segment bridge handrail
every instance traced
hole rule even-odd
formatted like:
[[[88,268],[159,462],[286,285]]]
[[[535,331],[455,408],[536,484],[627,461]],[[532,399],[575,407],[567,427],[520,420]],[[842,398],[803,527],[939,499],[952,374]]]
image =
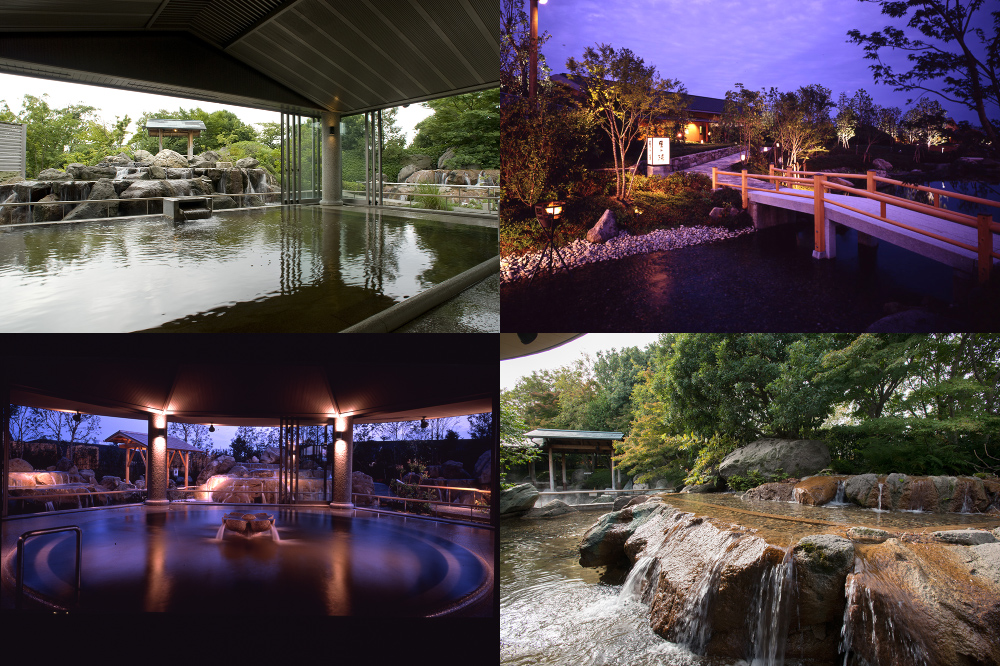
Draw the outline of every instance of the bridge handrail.
[[[829,182],[825,172],[796,172],[784,169],[775,169],[772,164],[769,175],[753,174],[756,179],[775,182],[775,191],[780,192],[780,183],[785,182],[802,182],[806,180],[788,174],[813,173],[813,196],[787,192],[780,194],[814,199],[816,210],[817,239],[819,236],[819,227],[822,222],[822,204],[829,203],[910,231],[976,252],[978,256],[980,282],[988,281],[992,266],[992,258],[1000,258],[1000,254],[993,250],[992,233],[1000,233],[1000,223],[996,223],[989,214],[976,216],[940,209],[940,196],[954,196],[951,192],[929,188],[921,188],[934,194],[934,206],[891,195],[876,193],[875,182],[898,182],[876,176],[874,171],[870,171],[864,176],[867,182],[867,190]],[[978,245],[974,247],[929,231],[914,227],[888,218],[885,207],[889,204],[978,230]],[[748,194],[750,190],[768,192],[772,190],[748,185],[748,172],[744,169],[740,173],[721,171],[712,167],[712,189],[719,186],[741,189],[744,209],[748,207]],[[825,199],[824,194],[827,189],[854,194],[880,203],[880,215],[861,210],[836,201]],[[718,175],[740,176],[741,181],[739,185],[718,182]],[[1000,206],[998,203],[964,195],[956,198],[985,202],[992,206]],[[851,174],[835,174],[835,177],[855,177]],[[825,252],[818,240],[816,252]],[[782,174],[775,175],[776,170]]]

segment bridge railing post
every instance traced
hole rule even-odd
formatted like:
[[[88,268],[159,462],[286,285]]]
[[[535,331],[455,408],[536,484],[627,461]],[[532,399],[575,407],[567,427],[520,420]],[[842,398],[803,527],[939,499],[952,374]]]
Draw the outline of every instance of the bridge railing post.
[[[769,175],[772,179],[773,178],[775,174],[775,169],[773,164],[769,164]],[[778,185],[776,180],[771,180],[773,181],[769,181],[775,186],[775,190],[778,191],[779,189]]]
[[[992,235],[991,231],[992,221],[992,216],[983,214],[977,215],[978,243],[978,271],[979,281],[982,285],[989,281],[993,261],[992,254]]]
[[[717,176],[717,167],[712,167],[712,188],[713,190],[717,189],[718,185],[717,184],[718,179]]]
[[[813,256],[817,258],[828,258],[827,243],[827,239],[825,219],[824,188],[825,175],[817,174],[813,176],[814,196],[814,249]]]
[[[743,168],[741,176],[742,204],[744,210],[748,208],[748,202],[747,179],[747,170]]]
[[[869,170],[867,173],[867,191],[874,193],[876,192],[876,183],[875,178],[876,174],[874,170]],[[880,214],[884,219],[886,216],[886,205],[884,201],[880,203]]]

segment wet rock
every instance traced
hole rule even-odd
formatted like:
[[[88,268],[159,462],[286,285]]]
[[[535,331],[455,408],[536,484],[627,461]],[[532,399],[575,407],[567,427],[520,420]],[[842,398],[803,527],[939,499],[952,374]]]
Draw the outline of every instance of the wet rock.
[[[48,168],[39,172],[37,179],[41,181],[57,181],[72,180],[73,176],[60,169]]]
[[[876,159],[872,161],[872,165],[876,170],[889,171],[894,167],[888,161],[881,159]]]
[[[151,165],[148,171],[150,178],[162,180],[167,178],[166,170],[164,167],[153,165]]]
[[[268,446],[262,453],[260,457],[262,463],[271,464],[276,463],[279,459],[280,453],[278,448],[273,446]]]
[[[769,482],[761,485],[747,491],[744,495],[744,499],[753,500],[764,500],[771,501],[790,502],[794,501],[793,493],[795,486],[795,482]]]
[[[475,480],[482,484],[490,484],[492,477],[492,451],[484,451],[477,460],[474,466],[473,476]]]
[[[236,168],[248,169],[257,168],[259,165],[259,161],[252,157],[246,157],[239,159],[235,163]]]
[[[517,485],[512,488],[501,491],[498,507],[500,516],[505,518],[521,516],[532,508],[537,500],[539,495],[538,491],[532,484],[527,483]]]
[[[456,154],[453,148],[449,147],[439,158],[437,162],[437,169],[443,169],[448,166],[448,162],[456,157]]]
[[[847,534],[851,540],[863,543],[881,543],[891,537],[890,533],[884,530],[861,526],[855,526],[848,529]]]
[[[969,513],[974,512],[985,512],[991,504],[984,481],[980,479],[971,477],[965,477],[959,478],[951,477],[954,481],[954,490],[947,504],[943,501],[941,511]]]
[[[966,665],[1000,663],[1000,642],[996,641],[996,627],[1000,625],[1000,588],[990,576],[970,574],[968,548],[941,544],[903,542],[897,539],[890,539],[882,544],[865,547],[863,556],[847,579],[848,599],[846,626],[854,658],[873,664],[905,664]]]
[[[719,489],[714,482],[703,484],[693,484],[685,486],[681,489],[680,493],[708,493],[715,492]]]
[[[102,218],[117,216],[119,211],[118,196],[112,180],[108,178],[102,178],[93,185],[87,201],[79,205],[62,219],[67,220],[72,220]],[[110,202],[103,200],[115,200]]]
[[[586,237],[589,242],[593,243],[602,244],[618,236],[622,232],[616,224],[613,212],[609,210],[605,210],[595,226],[588,230]]]
[[[435,171],[427,169],[418,170],[410,174],[404,182],[417,184],[424,183],[432,184],[436,182],[436,178]]]
[[[222,455],[214,461],[217,463],[215,474],[227,474],[236,464],[235,457],[227,455]]]
[[[542,507],[537,507],[530,510],[524,517],[527,518],[551,518],[575,512],[577,510],[560,500],[555,500]]]
[[[719,466],[719,475],[724,478],[735,476],[744,476],[752,469],[764,474],[773,474],[781,470],[790,475],[799,477],[814,473],[828,466],[831,460],[828,448],[825,443],[815,440],[761,439],[730,453]]]
[[[814,476],[802,480],[794,486],[793,496],[796,502],[801,504],[817,506],[833,501],[836,496],[840,483],[846,477]]]
[[[625,550],[625,543],[641,526],[651,519],[663,513],[666,508],[662,503],[648,502],[635,506],[626,508],[603,515],[584,535],[579,546],[580,556],[580,565],[585,567],[608,566],[627,564],[628,560]]]
[[[927,477],[912,477],[903,487],[899,500],[896,506],[897,510],[936,511],[938,504],[939,495],[933,480]]]
[[[970,565],[970,574],[981,576],[988,579],[1000,588],[1000,543],[997,542],[973,546],[971,548],[963,549]]]
[[[24,214],[20,212],[23,207],[5,206],[0,206],[0,224],[10,224],[18,222],[14,218],[15,213],[19,213],[19,217]],[[15,193],[10,193],[3,202],[5,204],[18,203],[18,195]]]
[[[360,471],[354,471],[352,474],[352,492],[371,495],[374,487],[374,482],[372,477]]]
[[[418,170],[416,166],[412,164],[403,167],[398,173],[396,182],[405,182],[407,178]]]
[[[29,472],[34,471],[33,466],[25,460],[21,458],[13,458],[8,461],[8,472]]]
[[[792,548],[799,588],[798,603],[799,619],[803,625],[823,625],[823,635],[839,637],[839,630],[843,616],[845,603],[844,588],[846,577],[853,569],[855,554],[854,544],[848,539],[833,535],[824,534],[804,537]],[[835,650],[835,645],[831,644],[825,649]]]
[[[133,154],[135,161],[140,162],[151,162],[154,157],[153,153],[140,149],[139,150],[135,150]]]
[[[590,504],[596,504],[613,503],[616,499],[614,495],[607,494],[603,494],[596,497],[590,501]]]
[[[991,543],[995,543],[996,539],[990,532],[985,530],[965,529],[961,530],[953,530],[932,532],[934,537],[943,542],[959,545],[971,546]]]
[[[629,496],[625,495],[618,498],[614,501],[613,511],[619,511],[627,506],[641,504],[649,499],[647,495]]]
[[[151,161],[152,166],[166,168],[187,168],[189,164],[186,157],[170,149],[164,149],[156,154]]]
[[[910,480],[908,476],[904,474],[892,473],[885,478],[883,492],[883,507],[885,504],[886,493],[891,499],[893,508],[900,508],[899,502],[904,490],[908,487]]]
[[[92,484],[96,483],[96,476],[94,471],[90,469],[84,469],[80,471],[80,475],[82,479],[83,483]]]
[[[241,465],[235,465],[228,471],[228,475],[241,478],[249,476],[249,470],[245,467]]]
[[[64,456],[57,461],[56,466],[56,471],[69,471],[73,466],[72,462],[69,458]]]
[[[90,166],[78,163],[73,163],[66,166],[66,172],[71,175],[74,180],[99,180],[104,178],[113,179],[117,173],[117,169],[113,167]]]
[[[118,486],[122,483],[122,479],[120,477],[112,476],[105,476],[101,479],[100,484],[101,486],[108,490],[116,490]]]

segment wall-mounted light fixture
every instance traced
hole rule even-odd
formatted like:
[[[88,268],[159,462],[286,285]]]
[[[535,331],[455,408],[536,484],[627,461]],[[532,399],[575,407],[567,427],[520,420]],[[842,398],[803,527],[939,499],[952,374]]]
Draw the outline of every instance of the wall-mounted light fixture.
[[[215,430],[214,424],[210,424],[210,425],[208,429],[209,432],[215,432],[216,428]]]
[[[80,423],[82,419],[82,415],[78,410],[72,417],[75,422]]]
[[[429,424],[426,418],[422,418],[420,422],[420,426],[422,430],[427,428]]]

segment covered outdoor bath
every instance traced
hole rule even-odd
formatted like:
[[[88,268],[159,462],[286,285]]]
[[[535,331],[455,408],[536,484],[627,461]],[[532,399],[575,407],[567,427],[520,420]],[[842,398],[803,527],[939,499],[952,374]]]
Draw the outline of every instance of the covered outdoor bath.
[[[119,432],[110,439],[146,452],[146,501],[136,504],[3,517],[1,606],[4,612],[145,613],[323,617],[430,617],[495,618],[493,567],[495,508],[489,508],[490,525],[373,510],[359,503],[352,482],[354,424],[426,419],[486,412],[498,415],[499,397],[493,360],[480,336],[420,336],[420,344],[386,349],[375,337],[358,337],[343,354],[329,350],[327,339],[242,336],[199,340],[197,346],[179,339],[156,343],[155,349],[139,349],[112,339],[71,339],[49,351],[36,340],[16,338],[19,355],[5,355],[4,403],[147,420],[146,433]],[[167,427],[169,422],[280,427],[279,454],[274,466],[277,497],[247,504],[181,500],[168,486],[170,460]],[[320,445],[302,440],[300,428],[319,425],[330,436]],[[4,410],[4,471],[11,442]],[[299,464],[309,456],[325,463],[321,475],[313,465]],[[494,425],[493,461],[499,442]]]
[[[499,272],[496,178],[439,166],[427,188],[449,187],[421,194],[422,200],[445,201],[438,212],[414,207],[416,183],[392,183],[400,173],[383,173],[383,153],[388,141],[383,113],[422,102],[499,87],[497,6],[492,0],[466,0],[454,6],[424,0],[336,4],[322,0],[198,1],[164,0],[130,3],[127,13],[118,0],[43,1],[0,8],[0,72],[268,110],[279,114],[280,158],[276,184],[262,183],[263,170],[220,162],[181,164],[155,186],[172,192],[121,196],[136,185],[117,178],[92,197],[95,180],[21,182],[0,205],[0,290],[16,293],[14,311],[0,326],[6,332],[128,332],[153,329],[207,332],[386,332],[400,329],[439,305],[453,303],[462,292],[492,284]],[[117,285],[99,317],[63,316],[94,285]],[[499,329],[499,303],[490,290],[488,324],[477,324],[472,314],[444,322],[446,331]],[[363,179],[343,181],[346,141],[363,147]],[[81,274],[66,267],[67,253],[80,246],[98,249],[83,260]],[[184,298],[161,299],[180,273],[187,276]],[[344,118],[364,116],[361,136],[345,135]],[[200,215],[161,215],[169,199],[182,199],[170,209],[181,212],[188,203]],[[97,211],[63,221],[84,200]],[[121,246],[128,261],[116,261],[104,249]],[[198,128],[179,126],[190,142]],[[145,131],[169,137],[155,122]],[[3,217],[30,220],[22,224],[2,224]],[[130,162],[120,172],[149,169]],[[39,273],[38,257],[52,262]]]

